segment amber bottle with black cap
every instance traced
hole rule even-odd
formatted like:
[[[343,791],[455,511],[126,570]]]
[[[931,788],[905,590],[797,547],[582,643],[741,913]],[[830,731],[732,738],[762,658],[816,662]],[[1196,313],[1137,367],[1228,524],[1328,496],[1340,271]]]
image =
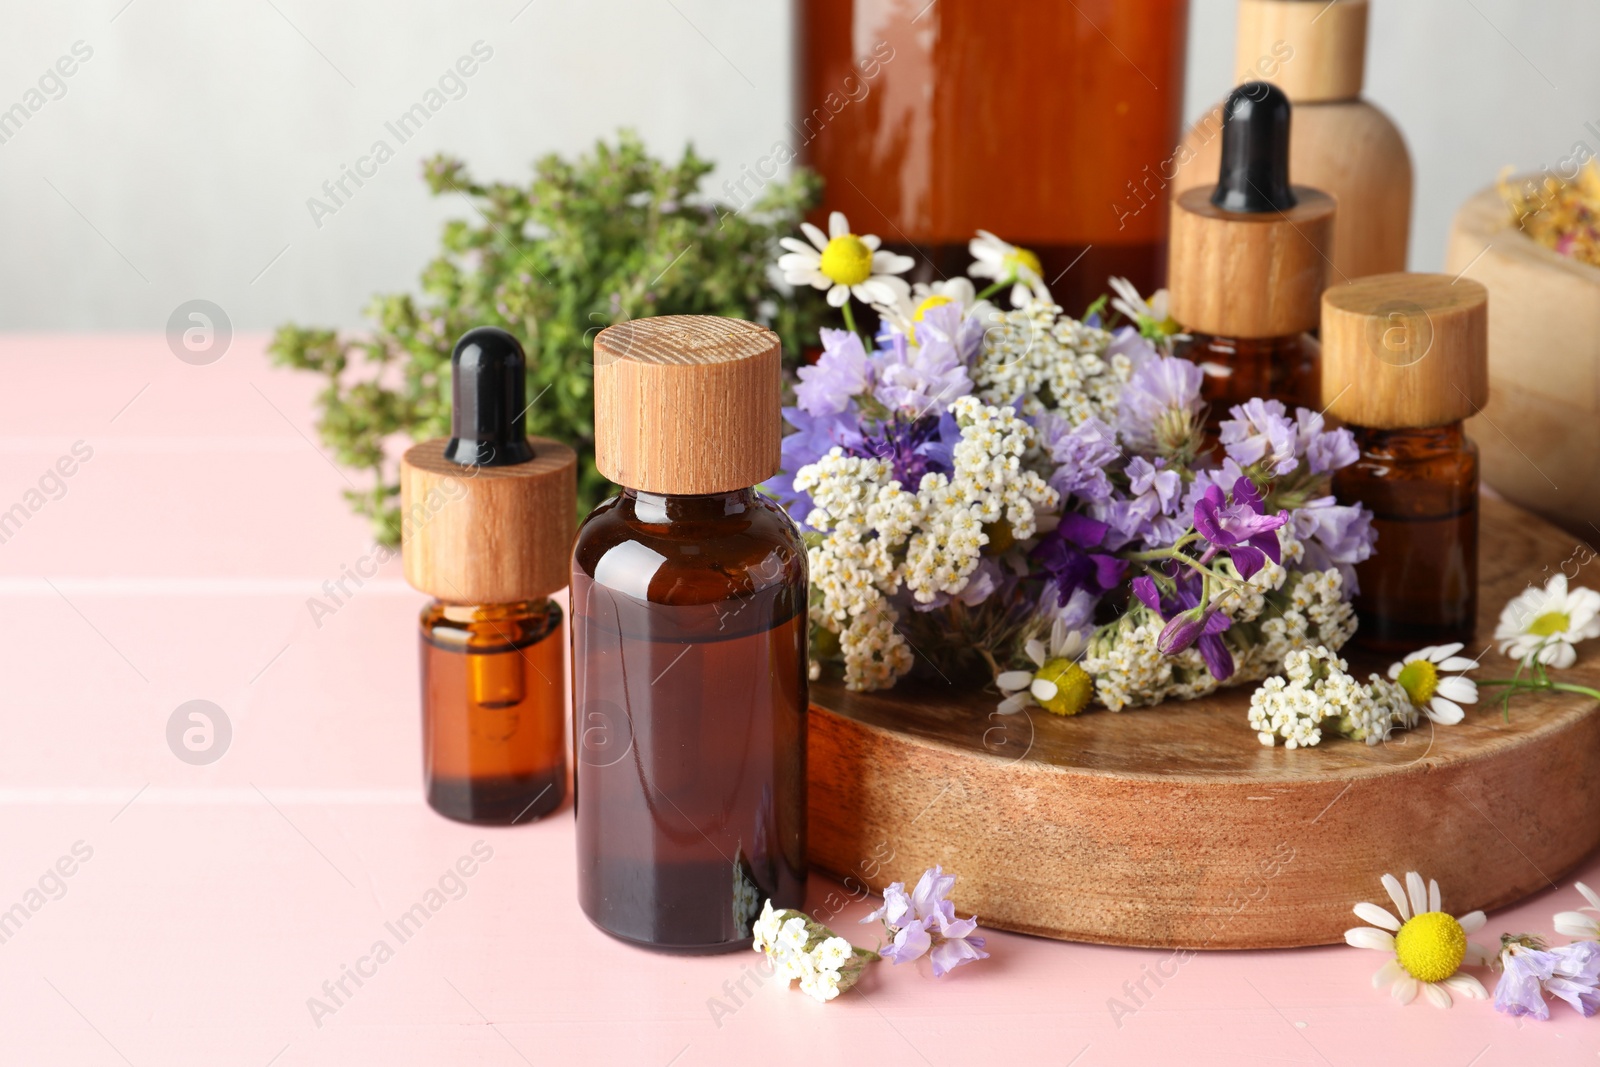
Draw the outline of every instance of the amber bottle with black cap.
[[[1234,89],[1225,107],[1221,170],[1214,188],[1192,188],[1173,200],[1169,281],[1171,315],[1191,334],[1177,351],[1205,369],[1202,397],[1209,403],[1208,428],[1213,435],[1231,406],[1254,397],[1279,399],[1286,404],[1320,408],[1319,345],[1310,334],[1319,324],[1321,291],[1326,287],[1335,208],[1333,198],[1318,190],[1290,184],[1288,155],[1291,107],[1282,90],[1266,82],[1251,82]]]
[[[764,899],[783,909],[803,907],[806,879],[807,562],[798,530],[779,505],[753,488],[779,471],[780,361],[777,335],[752,323],[706,316],[673,316],[624,322],[600,332],[594,343],[596,467],[624,488],[594,511],[579,529],[572,561],[574,746],[579,900],[590,921],[617,938],[648,948],[685,954],[747,948]]]
[[[1328,289],[1323,299],[1323,389],[1328,398],[1328,414],[1344,422],[1356,438],[1361,458],[1335,475],[1334,489],[1341,502],[1366,504],[1379,537],[1372,557],[1355,567],[1360,590],[1354,601],[1359,621],[1356,641],[1364,647],[1387,652],[1411,652],[1420,646],[1473,641],[1477,622],[1479,479],[1477,447],[1464,433],[1463,421],[1481,410],[1488,399],[1487,334],[1488,292],[1479,282],[1447,275],[1398,273],[1369,277]]]
[[[442,815],[464,822],[492,825],[526,823],[559,807],[566,793],[565,690],[561,610],[550,597],[565,586],[576,515],[576,454],[568,446],[524,433],[526,361],[520,344],[506,331],[485,327],[464,333],[452,353],[452,437],[419,443],[405,453],[401,466],[402,535],[406,578],[414,587],[435,597],[420,618],[424,775],[428,803]]]

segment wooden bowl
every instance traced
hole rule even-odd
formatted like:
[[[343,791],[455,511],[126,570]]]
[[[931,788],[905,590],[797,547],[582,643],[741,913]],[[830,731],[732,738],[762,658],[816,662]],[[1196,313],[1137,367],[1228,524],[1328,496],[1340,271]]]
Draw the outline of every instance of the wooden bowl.
[[[1490,399],[1480,416],[1469,421],[1468,430],[1481,449],[1483,479],[1504,496],[1582,537],[1600,539],[1600,336],[1600,270],[1535,243],[1515,227],[1497,189],[1491,186],[1469,199],[1455,216],[1448,244],[1446,272],[1476,279],[1489,290]]]
[[[1600,704],[1572,695],[1525,695],[1513,701],[1508,722],[1491,696],[1454,727],[1423,726],[1376,747],[1337,738],[1297,751],[1261,746],[1246,720],[1250,684],[1192,702],[1113,714],[1100,709],[1066,719],[1036,709],[1014,716],[994,715],[995,695],[924,685],[865,695],[817,682],[810,717],[810,857],[857,894],[914,879],[935,862],[958,875],[953,901],[988,926],[1064,939],[1120,945],[1191,949],[1301,946],[1340,942],[1358,900],[1384,901],[1380,875],[1415,870],[1440,882],[1445,907],[1455,914],[1500,907],[1555,883],[1600,841]],[[1480,651],[1504,602],[1572,557],[1572,538],[1509,504],[1485,498],[1482,520]],[[1563,678],[1593,686],[1600,682],[1599,642]],[[1489,653],[1479,677],[1508,677],[1513,665]],[[1362,677],[1388,663],[1352,661]]]

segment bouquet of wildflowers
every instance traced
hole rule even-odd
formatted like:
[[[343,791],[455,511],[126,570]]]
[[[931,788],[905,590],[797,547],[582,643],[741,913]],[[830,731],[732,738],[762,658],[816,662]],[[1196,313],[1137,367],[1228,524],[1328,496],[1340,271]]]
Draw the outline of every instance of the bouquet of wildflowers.
[[[981,292],[965,277],[912,288],[900,278],[912,261],[879,250],[877,237],[855,235],[837,212],[827,234],[807,225],[805,241],[786,237],[779,265],[790,282],[825,289],[847,328],[821,330],[822,355],[800,372],[783,447],[784,473],[767,485],[807,533],[811,574],[814,671],[837,661],[851,690],[887,689],[920,663],[946,678],[992,679],[1006,713],[1032,705],[1069,716],[1095,701],[1112,711],[1189,696],[1278,673],[1290,651],[1319,647],[1337,651],[1353,632],[1354,565],[1374,550],[1369,512],[1333,499],[1330,475],[1358,457],[1353,438],[1314,412],[1259,398],[1231,409],[1216,439],[1207,439],[1201,388],[1209,369],[1172,354],[1181,329],[1166,313],[1164,292],[1146,302],[1122,279],[1111,279],[1117,299],[1100,301],[1079,321],[1051,302],[1034,256],[983,231],[972,242],[972,277],[990,282]],[[880,324],[871,339],[856,330],[851,299],[872,306]],[[1009,310],[989,301],[1008,287]]]

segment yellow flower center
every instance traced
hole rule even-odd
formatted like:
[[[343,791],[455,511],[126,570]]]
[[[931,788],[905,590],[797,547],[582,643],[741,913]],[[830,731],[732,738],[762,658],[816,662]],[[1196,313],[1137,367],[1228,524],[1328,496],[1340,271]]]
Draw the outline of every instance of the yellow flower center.
[[[1405,691],[1412,704],[1417,707],[1422,707],[1430,701],[1438,689],[1439,677],[1436,665],[1426,660],[1416,660],[1404,665],[1398,677],[1398,682]]]
[[[1088,704],[1093,692],[1093,679],[1083,668],[1073,661],[1063,658],[1054,658],[1046,661],[1036,674],[1036,678],[1047,680],[1055,684],[1057,693],[1048,700],[1041,702],[1041,706],[1052,713],[1064,716],[1072,716],[1082,711]]]
[[[1527,628],[1526,632],[1531,635],[1543,637],[1547,637],[1567,631],[1570,626],[1570,618],[1568,614],[1561,612],[1553,611],[1544,614],[1535,619]]]
[[[934,308],[948,304],[953,303],[952,298],[939,294],[931,294],[916,306],[913,316],[913,321],[918,322],[923,320],[925,312]]]
[[[1396,954],[1401,965],[1412,977],[1425,982],[1440,982],[1454,974],[1464,958],[1467,945],[1466,933],[1455,918],[1443,912],[1427,912],[1415,916],[1403,924],[1395,937]]]
[[[820,269],[831,281],[848,286],[855,286],[870,278],[872,267],[872,252],[860,238],[852,233],[830,239],[821,257]]]
[[[1015,278],[1027,271],[1034,277],[1042,276],[1042,266],[1036,254],[1026,248],[1016,247],[1014,251],[1005,256],[1003,261],[1010,273],[1010,278]]]

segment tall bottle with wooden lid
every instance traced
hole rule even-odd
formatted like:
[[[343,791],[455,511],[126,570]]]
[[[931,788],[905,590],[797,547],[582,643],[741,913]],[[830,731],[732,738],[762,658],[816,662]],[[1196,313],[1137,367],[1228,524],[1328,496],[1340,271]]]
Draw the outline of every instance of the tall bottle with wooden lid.
[[[1413,168],[1406,142],[1393,120],[1363,97],[1369,18],[1369,0],[1239,0],[1235,63],[1241,81],[1264,79],[1281,87],[1295,107],[1295,128],[1290,147],[1290,163],[1297,180],[1331,194],[1339,203],[1331,254],[1334,283],[1355,280],[1368,275],[1402,271],[1406,269],[1413,190]],[[1221,156],[1222,105],[1200,117],[1185,136],[1177,156],[1173,195],[1210,182]]]
[[[596,465],[623,488],[582,523],[572,558],[573,686],[579,898],[586,915],[601,929],[625,941],[665,951],[704,953],[746,946],[765,898],[779,908],[803,906],[806,872],[807,563],[798,529],[779,506],[753,488],[779,471],[780,361],[777,335],[750,323],[704,315],[641,319],[608,327],[595,339]]]
[[[1487,347],[1487,291],[1477,282],[1447,275],[1402,273],[1376,276],[1329,288],[1323,299],[1323,383],[1329,414],[1345,422],[1357,439],[1360,460],[1335,474],[1334,489],[1341,501],[1363,503],[1371,510],[1378,537],[1374,556],[1357,566],[1357,643],[1379,651],[1412,651],[1423,645],[1473,641],[1477,612],[1479,467],[1476,445],[1464,434],[1463,420],[1481,410],[1488,398]]]
[[[1281,90],[1265,82],[1251,82],[1236,89],[1228,100],[1218,180],[1214,187],[1190,189],[1172,203],[1170,289],[1172,316],[1192,335],[1177,351],[1205,369],[1202,396],[1209,404],[1208,427],[1213,435],[1231,406],[1255,397],[1278,399],[1286,404],[1320,408],[1319,345],[1308,332],[1318,327],[1335,214],[1334,198],[1314,188],[1290,184],[1288,152],[1291,106]]]
[[[576,512],[576,454],[564,444],[524,434],[526,360],[518,341],[505,331],[486,327],[467,332],[452,354],[452,437],[419,443],[405,453],[401,466],[402,536],[406,579],[434,598],[420,618],[424,772],[428,803],[442,815],[468,823],[502,825],[528,822],[557,808],[566,794],[565,719],[562,613],[550,596],[566,586]]]

